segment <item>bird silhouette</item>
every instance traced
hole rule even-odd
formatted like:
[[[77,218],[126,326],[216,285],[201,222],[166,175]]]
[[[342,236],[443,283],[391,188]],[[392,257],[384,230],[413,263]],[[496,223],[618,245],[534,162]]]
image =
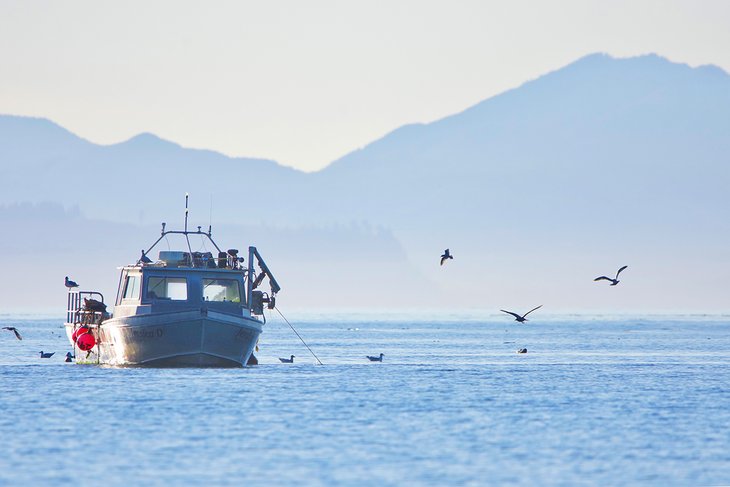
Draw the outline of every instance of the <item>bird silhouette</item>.
[[[65,360],[65,362],[72,362],[75,357],[69,352],[67,352]]]
[[[147,264],[149,264],[153,262],[150,258],[147,257],[145,252],[142,248],[140,260],[139,258],[138,263]]]
[[[606,280],[611,282],[610,286],[615,286],[620,282],[618,279],[619,274],[629,266],[626,265],[622,267],[617,271],[615,278],[611,278],[606,276],[601,276],[594,279],[594,281]]]
[[[289,359],[283,358],[279,358],[279,360],[283,363],[294,363],[294,360],[295,356],[293,355],[291,355]]]
[[[442,266],[447,259],[453,259],[453,257],[450,253],[449,249],[447,248],[441,256],[440,265]]]
[[[71,281],[67,275],[65,278],[65,286],[70,289],[73,288],[78,287],[78,284],[72,280]]]
[[[18,330],[14,327],[3,327],[4,331],[5,330],[13,331],[15,335],[18,340],[22,340],[23,339]]]
[[[42,351],[40,351],[40,357],[43,358],[49,358],[55,354],[55,352],[46,353]]]
[[[516,313],[510,311],[504,310],[501,309],[500,311],[511,315],[515,317],[515,321],[522,323],[526,321],[527,321],[526,316],[532,312],[542,307],[543,305],[537,306],[539,307],[534,308],[523,315],[520,315]]]
[[[382,362],[383,360],[384,354],[380,352],[379,356],[366,356],[369,361],[374,362]]]

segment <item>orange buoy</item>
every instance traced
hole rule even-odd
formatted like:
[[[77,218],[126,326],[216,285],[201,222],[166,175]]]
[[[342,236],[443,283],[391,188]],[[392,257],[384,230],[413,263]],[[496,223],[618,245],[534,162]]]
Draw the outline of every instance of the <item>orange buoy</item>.
[[[82,326],[75,330],[72,335],[72,340],[75,344],[76,343],[79,336],[85,333],[91,332],[89,328],[85,326]]]
[[[88,332],[81,334],[77,337],[76,344],[80,350],[85,351],[91,350],[95,346],[96,342],[94,337],[92,333]]]

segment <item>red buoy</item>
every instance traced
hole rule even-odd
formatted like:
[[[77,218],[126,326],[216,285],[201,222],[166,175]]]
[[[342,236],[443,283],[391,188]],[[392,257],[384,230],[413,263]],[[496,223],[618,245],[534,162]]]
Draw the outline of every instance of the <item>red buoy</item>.
[[[88,332],[79,335],[76,340],[76,344],[80,350],[85,351],[91,350],[96,344],[95,339],[92,333]]]
[[[76,343],[79,336],[85,333],[91,332],[89,328],[85,326],[82,326],[75,330],[72,335],[72,340],[75,344]]]

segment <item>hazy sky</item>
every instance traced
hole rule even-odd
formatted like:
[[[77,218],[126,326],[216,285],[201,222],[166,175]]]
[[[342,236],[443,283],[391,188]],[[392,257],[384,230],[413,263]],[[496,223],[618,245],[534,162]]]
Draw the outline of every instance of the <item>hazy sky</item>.
[[[599,51],[622,57],[654,52],[691,65],[714,63],[730,72],[730,1],[724,0],[583,0],[540,2],[514,1],[255,1],[58,1],[0,0],[0,113],[47,117],[94,143],[116,143],[145,130],[188,147],[210,148],[232,156],[266,157],[305,170],[315,170],[403,124],[436,120],[590,53]]]

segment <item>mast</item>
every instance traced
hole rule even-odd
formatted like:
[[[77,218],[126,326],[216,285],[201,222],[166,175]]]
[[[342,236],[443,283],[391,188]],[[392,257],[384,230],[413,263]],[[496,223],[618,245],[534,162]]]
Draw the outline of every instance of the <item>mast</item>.
[[[193,254],[190,243],[188,233],[188,212],[189,214],[188,203],[189,195],[186,191],[185,198],[185,213],[184,232],[188,248],[192,266],[195,267],[195,262],[193,258]]]

